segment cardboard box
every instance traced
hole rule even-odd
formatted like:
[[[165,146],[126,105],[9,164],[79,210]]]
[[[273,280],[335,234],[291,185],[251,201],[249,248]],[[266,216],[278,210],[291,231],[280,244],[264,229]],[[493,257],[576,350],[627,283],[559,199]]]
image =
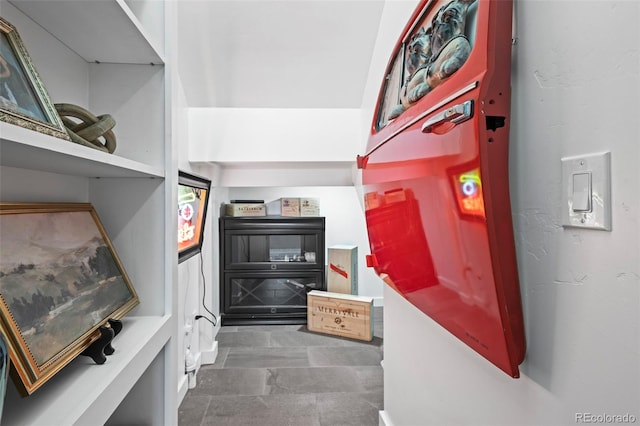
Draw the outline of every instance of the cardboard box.
[[[349,295],[313,290],[307,294],[307,328],[311,331],[368,341],[373,340],[373,327],[372,314],[373,298],[369,297]]]
[[[331,292],[347,294],[358,294],[358,276],[357,253],[357,246],[353,245],[335,245],[328,248],[327,291]]]
[[[266,203],[266,215],[271,216],[285,216],[289,217],[308,216],[320,216],[319,207],[319,199],[315,198],[280,198]]]
[[[296,217],[300,216],[300,198],[281,198],[281,216]]]
[[[228,216],[240,217],[253,216],[266,216],[266,208],[265,204],[253,204],[235,203],[225,204],[225,215]]]
[[[315,198],[300,198],[300,216],[320,216],[320,204],[319,199]]]

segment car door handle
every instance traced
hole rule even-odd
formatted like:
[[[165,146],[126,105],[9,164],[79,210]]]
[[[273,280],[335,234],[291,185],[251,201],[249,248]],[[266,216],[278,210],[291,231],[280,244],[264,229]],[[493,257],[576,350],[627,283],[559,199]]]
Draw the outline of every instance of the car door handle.
[[[452,123],[455,125],[463,122],[469,119],[473,116],[473,100],[468,100],[463,103],[455,105],[435,115],[424,122],[422,126],[422,133],[432,133],[435,127],[447,122]]]

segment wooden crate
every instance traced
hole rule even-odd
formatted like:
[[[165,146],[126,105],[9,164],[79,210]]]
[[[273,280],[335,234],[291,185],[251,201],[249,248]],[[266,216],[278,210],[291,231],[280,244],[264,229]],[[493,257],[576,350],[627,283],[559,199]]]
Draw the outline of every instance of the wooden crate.
[[[313,290],[307,294],[307,328],[311,331],[368,341],[373,340],[373,329],[372,314],[373,298],[369,297],[351,295]]]
[[[320,216],[320,202],[318,198],[300,198],[300,216]]]
[[[228,216],[238,217],[259,216],[266,216],[266,208],[265,204],[257,204],[235,203],[225,204],[225,215]]]
[[[347,294],[358,294],[358,276],[357,253],[357,246],[353,245],[335,245],[328,248],[327,291],[331,292]]]
[[[281,216],[296,217],[300,216],[300,198],[281,198]]]

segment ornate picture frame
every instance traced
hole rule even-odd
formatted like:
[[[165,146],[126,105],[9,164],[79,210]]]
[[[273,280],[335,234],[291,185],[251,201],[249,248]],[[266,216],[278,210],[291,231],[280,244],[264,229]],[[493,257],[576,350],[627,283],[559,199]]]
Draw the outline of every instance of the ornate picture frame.
[[[139,304],[139,299],[92,205],[88,203],[0,203],[0,330],[8,340],[13,379],[23,395],[31,394],[87,348],[100,337],[100,327],[104,327],[110,320],[119,320]]]
[[[15,125],[66,140],[70,140],[64,125],[55,108],[15,27],[0,16],[0,120]]]

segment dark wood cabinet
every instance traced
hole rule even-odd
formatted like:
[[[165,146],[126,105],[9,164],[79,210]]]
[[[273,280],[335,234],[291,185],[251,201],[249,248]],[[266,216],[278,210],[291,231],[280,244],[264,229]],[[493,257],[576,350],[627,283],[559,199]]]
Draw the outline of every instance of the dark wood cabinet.
[[[221,319],[223,325],[262,324],[306,324],[306,293],[311,290],[325,290],[325,217],[270,217],[221,217],[220,221]]]

